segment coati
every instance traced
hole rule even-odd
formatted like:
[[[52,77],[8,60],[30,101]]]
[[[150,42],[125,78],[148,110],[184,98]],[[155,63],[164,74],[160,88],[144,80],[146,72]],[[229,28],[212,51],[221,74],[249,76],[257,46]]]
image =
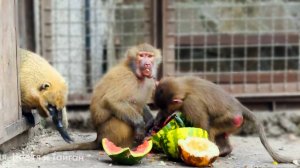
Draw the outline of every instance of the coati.
[[[38,55],[32,52],[20,48],[18,51],[20,55],[21,62],[20,67],[20,76],[21,98],[22,113],[25,117],[30,125],[35,126],[35,121],[31,110],[36,109],[41,117],[46,118],[51,116],[56,128],[59,132],[64,140],[68,143],[72,141],[65,128],[68,126],[66,107],[68,88],[67,83],[57,70],[52,67],[45,59]]]

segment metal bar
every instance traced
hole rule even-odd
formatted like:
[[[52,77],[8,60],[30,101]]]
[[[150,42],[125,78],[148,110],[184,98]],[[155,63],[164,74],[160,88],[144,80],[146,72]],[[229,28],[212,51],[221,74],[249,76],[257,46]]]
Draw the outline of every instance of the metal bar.
[[[155,41],[156,40],[155,33],[156,32],[155,27],[156,23],[155,20],[154,9],[155,1],[143,1],[144,6],[144,10],[146,11],[145,17],[148,18],[148,22],[144,21],[140,21],[143,22],[144,22],[145,28],[144,27],[144,32],[149,32],[149,35],[147,36],[145,36],[145,41],[153,45],[154,46],[156,46]]]
[[[190,73],[194,71],[194,65],[193,67],[194,61],[194,54],[195,56],[194,51],[194,44],[193,46],[194,42],[194,36],[192,35],[194,31],[195,28],[193,27],[195,27],[193,22],[190,22],[191,26],[190,25],[191,29],[190,27],[191,31],[189,32],[191,32],[189,36],[191,42],[190,46],[191,44],[190,54],[190,58],[191,62],[190,66],[190,70],[189,74]],[[192,17],[190,18],[194,19],[195,15],[194,17],[193,11],[191,11],[192,13]],[[181,16],[180,17],[181,19]]]
[[[233,58],[235,57],[234,50],[234,43],[236,40],[235,41],[234,36],[230,36],[230,43],[231,47],[230,56],[230,73],[231,71],[230,78],[230,91],[233,91],[234,87],[233,84],[234,76],[233,78],[234,67],[234,63]],[[231,30],[232,34],[235,33],[233,29],[233,20],[228,21],[230,22]],[[234,12],[232,9],[231,14],[233,16],[234,16]],[[231,2],[233,2],[232,0]]]
[[[71,33],[71,26],[69,23],[67,26],[67,34],[68,40],[67,49],[68,53],[67,56],[67,61],[70,63],[72,59],[71,58],[71,37],[70,39]],[[71,14],[70,5],[70,0],[67,0],[67,5],[68,3],[67,7],[68,5],[67,14],[68,22],[70,22],[71,15],[70,12]],[[71,76],[70,68],[67,68],[67,75],[70,76]],[[57,47],[55,47],[55,48],[57,52]],[[57,37],[56,34],[55,37]],[[68,64],[67,62],[66,64]]]
[[[288,64],[288,58],[289,60],[288,55],[288,49],[289,48],[285,47],[284,52],[284,72],[285,70],[283,82],[284,82],[284,90],[288,89],[287,88],[287,84],[286,86],[287,82],[287,74],[289,69]],[[285,39],[285,41],[288,41],[288,37],[286,34]],[[285,24],[285,31],[286,29],[286,25],[288,24]]]
[[[244,50],[243,57],[244,61],[243,59],[243,80],[244,88],[244,92],[247,93],[247,75],[246,77],[247,71],[247,62],[249,61],[248,56],[248,54],[247,49],[248,51],[247,41],[248,25],[247,23],[249,23],[245,21],[244,24],[244,26],[246,30],[245,29],[246,33],[245,35],[244,33],[244,40],[243,45],[244,43],[243,50]],[[247,14],[246,16],[244,16],[243,20],[248,20]],[[246,8],[246,12],[248,12],[247,10]]]
[[[46,12],[46,8],[51,8],[52,6],[52,1],[47,0],[45,1],[40,1],[40,5],[41,23],[40,21],[41,27],[41,54],[49,61],[53,61],[52,53],[46,52],[47,49],[51,49],[52,47],[52,38],[47,38],[43,35],[49,34],[53,33],[52,32],[51,26],[47,25],[46,23],[51,21],[52,17],[52,15],[51,17],[52,12]]]
[[[168,6],[173,5],[173,2],[175,1],[168,0],[164,0],[166,1],[162,1],[162,7],[163,25],[163,30],[162,34],[163,40],[162,38],[163,44],[162,42],[163,52],[163,74],[166,75],[167,73],[172,74],[176,73],[175,72],[175,65],[173,64],[166,64],[165,60],[166,61],[171,60],[175,60],[175,54],[174,50],[171,50],[170,47],[175,45],[175,38],[173,37],[167,36],[169,31],[172,29],[173,24],[167,22],[170,16],[170,12],[174,12],[169,10]]]
[[[176,22],[173,23],[175,25],[176,23],[176,33],[177,34],[174,36],[179,37],[175,39],[175,47],[177,55],[177,56],[174,61],[174,64],[176,64],[176,74],[177,76],[180,72],[182,68],[181,64],[185,62],[182,62],[181,53],[182,55],[181,50],[182,49],[181,46],[183,45],[180,45],[179,40],[180,40],[180,36],[177,35],[178,34],[180,34],[181,30],[180,21],[178,24],[178,19],[179,21],[181,16],[181,12],[180,8],[178,9],[177,9],[175,13],[176,13],[175,19]],[[186,64],[187,63],[191,61],[190,59],[186,59],[187,60]],[[189,46],[185,49],[190,49],[190,46]],[[190,37],[189,40],[191,40]],[[168,63],[170,63],[169,60]],[[169,22],[171,23],[173,22]]]
[[[273,77],[274,69],[274,60],[275,50],[273,45],[271,48],[271,56],[270,54],[271,59],[270,62],[271,60],[270,67],[271,67],[270,70],[271,75],[270,76],[270,92],[273,92],[274,88],[274,75]],[[273,14],[270,19],[271,19],[271,44],[274,44],[275,38],[274,39],[275,31],[275,25],[274,21],[275,23],[273,16],[274,18]],[[271,5],[272,10],[271,8],[272,12],[274,12],[274,7],[273,9]]]
[[[89,9],[90,5],[90,1],[89,0],[85,0],[85,4],[84,5],[86,10],[84,12],[85,22],[88,24],[85,24],[85,51],[86,67],[85,67],[86,69],[85,74],[90,74],[91,72],[91,54],[89,49],[87,49],[91,47],[91,41],[90,36],[86,36],[88,34],[90,34],[90,13]],[[89,75],[86,75],[86,87],[89,88],[91,87],[91,79]],[[88,88],[87,91],[88,93]]]
[[[220,34],[218,34],[217,37],[218,41],[217,48],[217,56],[216,61],[217,65],[215,66],[217,66],[216,83],[219,84],[220,82],[220,72],[221,74],[220,69],[220,61],[221,57],[220,59],[221,55],[220,57],[221,53],[221,45],[219,44],[220,40]]]
[[[298,73],[297,80],[300,81],[300,59],[298,59],[298,66],[297,64],[298,69]],[[300,52],[300,43],[299,41],[298,48],[298,56]],[[297,89],[298,87],[297,91],[300,91],[300,82],[298,82],[298,86]]]
[[[166,6],[163,6],[167,4],[165,3],[164,5],[163,1],[159,0],[155,0],[155,3],[157,8],[155,12],[156,12],[156,18],[155,16],[156,21],[156,25],[157,24],[155,29],[157,34],[156,33],[156,37],[158,40],[156,42],[156,46],[164,51],[162,52],[165,53],[166,51],[164,49],[165,46],[163,45],[165,44],[164,41],[165,36],[164,36],[165,31],[164,30],[167,25],[166,24],[164,18],[164,13],[165,15],[164,8]],[[164,57],[163,59],[165,59]]]

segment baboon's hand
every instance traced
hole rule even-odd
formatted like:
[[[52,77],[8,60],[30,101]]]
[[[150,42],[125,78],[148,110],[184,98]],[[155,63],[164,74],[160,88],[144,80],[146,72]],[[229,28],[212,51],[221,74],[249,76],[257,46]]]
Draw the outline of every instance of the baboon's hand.
[[[135,131],[134,142],[134,146],[137,146],[142,143],[145,137],[145,123],[141,126],[137,127]]]
[[[151,131],[154,125],[154,119],[150,119],[152,120],[148,121],[145,127],[145,129],[147,133]]]

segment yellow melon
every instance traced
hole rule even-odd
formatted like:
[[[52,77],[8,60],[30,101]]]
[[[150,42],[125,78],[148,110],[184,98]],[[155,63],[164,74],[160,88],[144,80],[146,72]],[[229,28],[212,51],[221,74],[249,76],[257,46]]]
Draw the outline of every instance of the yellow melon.
[[[217,146],[212,142],[205,138],[195,137],[187,137],[189,138],[179,140],[178,143],[178,147],[181,159],[187,164],[189,165],[196,166],[211,166],[212,163],[216,160],[219,155],[219,150]]]

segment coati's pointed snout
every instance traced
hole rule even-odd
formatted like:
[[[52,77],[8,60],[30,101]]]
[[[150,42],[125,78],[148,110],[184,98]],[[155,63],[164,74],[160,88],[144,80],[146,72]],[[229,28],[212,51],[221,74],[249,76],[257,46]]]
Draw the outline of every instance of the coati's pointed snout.
[[[55,125],[56,128],[64,140],[68,143],[72,142],[73,141],[64,127],[62,123],[62,110],[57,109],[57,107],[52,105],[48,105],[47,108],[47,109],[52,117],[52,120]]]

